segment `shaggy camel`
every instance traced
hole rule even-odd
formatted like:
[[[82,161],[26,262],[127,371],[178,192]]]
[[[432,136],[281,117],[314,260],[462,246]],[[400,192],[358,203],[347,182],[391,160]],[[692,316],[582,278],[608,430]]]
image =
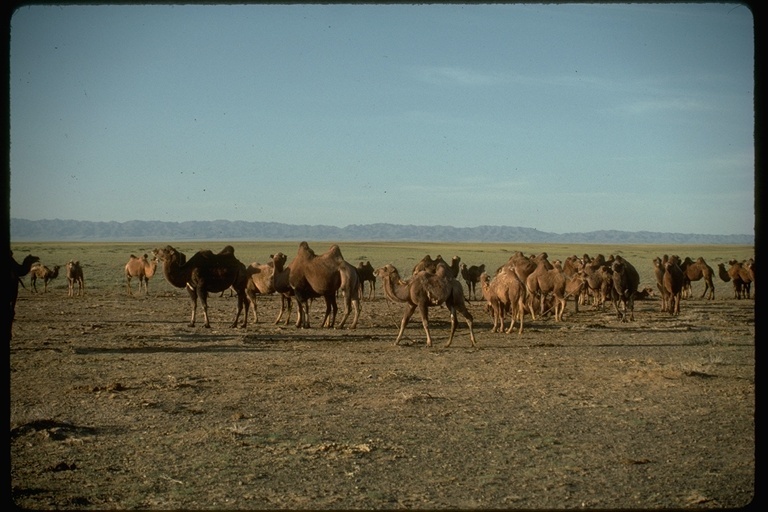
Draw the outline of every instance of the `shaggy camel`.
[[[712,300],[715,298],[715,291],[713,282],[714,270],[706,263],[704,259],[700,257],[694,263],[690,257],[686,257],[680,265],[684,275],[684,283],[683,298],[688,298],[691,294],[691,282],[704,279],[705,283],[705,289],[701,296],[703,298],[707,295],[707,299]]]
[[[669,260],[668,256],[664,254],[663,258],[655,257],[653,260],[654,272],[656,280],[657,290],[658,288],[661,298],[661,304],[660,311],[668,311],[669,305],[669,299],[664,281],[664,277],[666,273],[666,264]]]
[[[476,345],[473,329],[473,318],[466,306],[463,294],[463,288],[459,282],[451,277],[451,273],[446,268],[441,266],[437,268],[435,273],[424,271],[419,272],[408,281],[403,281],[395,267],[390,263],[376,270],[376,273],[382,280],[386,296],[396,302],[402,302],[407,304],[396,340],[395,345],[399,344],[406,326],[416,309],[420,312],[423,327],[427,336],[426,346],[432,346],[432,339],[429,329],[429,320],[428,313],[429,307],[445,304],[450,313],[451,328],[448,341],[445,346],[450,347],[457,325],[456,312],[462,313],[468,326],[472,347]]]
[[[611,270],[604,256],[600,253],[593,259],[585,254],[582,259],[581,271],[586,281],[586,286],[583,295],[584,299],[582,303],[586,304],[591,293],[593,309],[602,310],[606,301],[610,297],[613,284]]]
[[[566,303],[566,278],[561,263],[557,260],[550,264],[545,256],[540,257],[536,269],[528,277],[526,281],[526,287],[528,295],[529,306],[534,321],[535,317],[533,303],[536,296],[540,296],[540,315],[544,317],[547,296],[551,294],[554,299],[554,313],[555,321],[562,321],[562,316],[564,312]]]
[[[360,309],[360,283],[357,273],[356,268],[344,260],[338,245],[332,245],[327,252],[317,256],[304,240],[299,246],[297,254],[289,266],[291,270],[288,277],[290,286],[293,290],[299,309],[299,319],[296,327],[309,328],[309,301],[314,298],[323,297],[326,303],[326,311],[323,323],[324,327],[333,328],[337,311],[336,292],[341,288],[345,298],[345,312],[343,318],[338,327],[342,328],[352,309],[354,309],[354,316],[351,328],[356,328]]]
[[[37,293],[36,281],[39,279],[43,281],[44,285],[44,293],[47,292],[48,283],[59,275],[60,265],[55,265],[52,269],[38,262],[31,267],[30,272],[30,280],[33,293]]]
[[[169,245],[163,248],[154,249],[154,256],[163,263],[163,272],[166,279],[171,285],[180,288],[185,288],[189,294],[192,305],[192,313],[189,326],[194,327],[195,323],[198,299],[202,304],[205,328],[210,328],[207,300],[209,293],[217,293],[227,290],[231,285],[237,293],[237,312],[231,326],[236,328],[241,313],[245,310],[242,327],[246,327],[248,311],[246,306],[247,298],[245,290],[247,281],[246,268],[234,255],[234,248],[226,246],[220,253],[216,254],[209,250],[203,250],[196,253],[188,260],[185,255]]]
[[[33,264],[39,261],[39,257],[29,254],[23,259],[22,263],[18,263],[13,256],[12,250],[10,253],[10,268],[11,273],[9,294],[10,296],[10,319],[8,323],[8,339],[12,339],[12,324],[15,317],[15,308],[18,296],[18,287],[21,282],[21,278],[27,275],[30,271]]]
[[[636,269],[627,261],[620,256],[616,256],[612,265],[613,299],[614,305],[619,319],[623,322],[630,321],[634,321],[634,300],[639,284],[639,275]],[[622,308],[620,309],[620,304],[621,302]]]
[[[84,292],[84,277],[82,267],[78,260],[70,260],[66,265],[68,285],[68,296],[75,296],[75,284],[78,288],[77,295],[82,296]]]
[[[522,333],[524,325],[525,304],[527,293],[525,285],[517,276],[512,269],[505,267],[491,280],[486,272],[481,273],[480,280],[481,291],[490,309],[493,321],[492,332],[504,332],[505,313],[511,312],[511,322],[509,327],[505,332],[510,334],[514,327],[515,319],[519,320],[519,326],[518,335]]]
[[[356,267],[361,285],[364,286],[367,281],[369,284],[369,290],[368,299],[372,299],[375,294],[376,277],[374,269],[370,261],[362,262],[361,260]]]
[[[673,315],[679,315],[680,311],[680,305],[685,279],[684,273],[678,264],[676,259],[671,259],[664,264],[665,272],[662,279],[665,292],[667,296],[667,311]]]
[[[154,256],[150,262],[148,255],[144,254],[141,258],[131,254],[128,261],[125,266],[124,271],[126,279],[126,284],[129,294],[133,295],[131,284],[131,279],[135,277],[139,280],[139,294],[141,294],[143,288],[146,295],[148,295],[148,282],[150,278],[154,276],[158,265],[158,260]]]
[[[461,275],[467,284],[468,289],[468,293],[467,297],[471,297],[474,301],[476,297],[476,285],[479,283],[481,274],[485,272],[485,264],[468,266],[464,263],[461,263],[460,270]]]

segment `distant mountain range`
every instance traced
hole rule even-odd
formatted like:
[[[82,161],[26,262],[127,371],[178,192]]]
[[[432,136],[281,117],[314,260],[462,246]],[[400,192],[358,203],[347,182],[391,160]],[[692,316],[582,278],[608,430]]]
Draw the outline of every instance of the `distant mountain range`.
[[[468,227],[400,225],[381,223],[362,225],[349,225],[343,228],[321,225],[294,225],[271,222],[254,222],[221,220],[176,222],[152,221],[103,222],[66,220],[31,220],[10,218],[10,238],[13,242],[32,241],[128,241],[142,240],[159,241],[227,240],[276,241],[381,241],[555,243],[634,244],[715,244],[754,245],[754,234],[715,235],[640,231],[635,232],[606,230],[578,233],[552,233],[530,228],[505,226],[486,226]]]

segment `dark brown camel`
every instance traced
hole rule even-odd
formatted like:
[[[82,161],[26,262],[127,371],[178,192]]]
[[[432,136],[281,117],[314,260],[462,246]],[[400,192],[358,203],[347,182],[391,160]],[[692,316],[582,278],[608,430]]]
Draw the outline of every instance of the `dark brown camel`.
[[[612,295],[614,305],[619,319],[623,322],[634,321],[634,301],[636,292],[639,285],[639,274],[633,265],[620,256],[616,256],[611,267],[612,273],[613,290]]]
[[[82,267],[78,260],[70,260],[66,265],[68,285],[68,296],[72,297],[76,295],[82,296],[84,292],[84,276]],[[77,286],[77,292],[75,292],[75,286]]]
[[[11,273],[9,294],[10,296],[10,317],[8,323],[8,339],[12,339],[12,326],[15,316],[15,308],[18,296],[18,288],[22,277],[26,276],[30,271],[33,264],[39,261],[39,257],[31,255],[26,255],[22,263],[18,263],[13,256],[13,252],[10,252],[10,265]]]
[[[296,327],[309,328],[309,301],[315,298],[324,297],[326,304],[326,311],[323,322],[324,327],[334,327],[337,310],[336,293],[340,289],[344,292],[346,309],[339,328],[343,326],[352,309],[356,310],[355,315],[351,328],[356,327],[359,311],[359,302],[360,284],[356,268],[344,260],[338,245],[332,245],[326,253],[317,256],[306,241],[302,241],[299,246],[296,257],[290,264],[289,284],[293,291],[299,307],[299,320]]]
[[[665,272],[662,280],[667,298],[667,311],[673,315],[680,315],[680,305],[685,279],[683,271],[679,266],[676,259],[672,259],[664,264]]]
[[[485,272],[485,264],[468,266],[465,263],[461,263],[460,268],[460,272],[466,283],[468,288],[467,298],[471,297],[474,301],[476,297],[476,287],[480,280],[481,274]]]
[[[374,269],[370,261],[361,262],[358,263],[357,270],[360,281],[362,286],[364,286],[366,282],[369,283],[369,288],[368,299],[372,299],[375,294],[376,277]]]
[[[169,245],[164,248],[158,248],[154,250],[154,256],[163,263],[163,272],[166,279],[170,284],[178,288],[184,288],[188,291],[192,304],[192,313],[189,326],[194,327],[198,298],[202,304],[204,317],[204,328],[210,328],[207,300],[209,293],[217,293],[227,290],[231,285],[237,294],[237,312],[231,326],[236,328],[241,313],[245,310],[244,319],[242,327],[246,327],[248,310],[246,306],[247,298],[245,290],[247,281],[246,268],[234,255],[234,249],[230,246],[225,247],[220,253],[216,254],[209,250],[198,251],[188,261],[185,255]]]
[[[37,293],[36,283],[38,279],[42,280],[44,284],[44,293],[47,292],[48,283],[59,276],[60,265],[55,265],[52,269],[38,262],[31,267],[30,272],[30,280],[33,293]]]
[[[125,266],[124,271],[126,279],[126,284],[129,294],[133,295],[131,284],[131,279],[135,277],[139,280],[139,294],[144,289],[145,294],[148,294],[148,282],[150,278],[154,276],[158,265],[158,260],[154,256],[150,262],[148,255],[144,254],[141,258],[131,254],[128,261]]]
[[[426,346],[432,346],[432,339],[429,329],[428,308],[445,304],[450,313],[451,327],[449,339],[445,346],[450,347],[457,325],[456,312],[461,313],[466,320],[469,329],[471,345],[476,345],[473,329],[473,319],[465,304],[462,285],[456,279],[452,278],[449,270],[442,266],[437,267],[435,273],[421,271],[416,274],[407,282],[402,280],[396,268],[389,264],[376,270],[376,274],[382,279],[385,293],[392,301],[407,303],[407,307],[404,313],[395,345],[399,344],[407,324],[414,312],[418,309],[420,313],[423,327],[427,336]]]

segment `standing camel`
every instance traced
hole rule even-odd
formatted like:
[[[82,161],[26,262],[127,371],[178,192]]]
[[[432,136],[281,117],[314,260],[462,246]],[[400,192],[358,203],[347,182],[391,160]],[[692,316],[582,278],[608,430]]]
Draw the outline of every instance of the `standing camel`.
[[[286,314],[285,326],[289,324],[292,305],[294,294],[293,290],[290,286],[289,280],[290,272],[290,266],[286,266],[287,257],[282,251],[270,256],[274,266],[273,285],[276,292],[281,296],[281,308],[274,324],[280,323],[282,316]],[[297,312],[297,325],[300,320]]]
[[[72,297],[76,295],[82,296],[84,292],[84,279],[83,270],[78,260],[70,260],[66,265],[68,285],[68,296]],[[79,287],[76,294],[75,290],[75,286]]]
[[[684,276],[684,283],[682,296],[687,299],[691,294],[691,282],[704,279],[705,283],[705,288],[701,296],[703,299],[706,295],[707,299],[712,300],[715,298],[715,292],[713,280],[714,271],[705,261],[701,256],[694,262],[690,257],[686,257],[680,265],[682,271]]]
[[[445,304],[450,313],[451,327],[449,339],[445,346],[450,347],[457,325],[456,312],[461,313],[466,320],[469,329],[471,345],[476,345],[473,329],[473,318],[466,306],[464,299],[463,288],[460,282],[451,277],[450,271],[443,266],[438,266],[435,273],[424,271],[419,271],[407,282],[402,280],[396,268],[389,264],[376,270],[376,274],[382,278],[385,294],[393,301],[406,303],[407,307],[404,313],[395,345],[399,344],[406,326],[413,313],[418,309],[420,313],[423,327],[427,336],[426,346],[432,346],[432,340],[429,329],[428,311],[429,307]]]
[[[10,294],[10,318],[8,324],[8,339],[10,340],[12,336],[12,324],[15,317],[15,307],[18,296],[18,287],[22,277],[26,276],[30,271],[33,264],[39,261],[39,257],[28,254],[20,264],[16,261],[11,250],[10,255],[10,266],[11,272],[9,296]]]
[[[192,304],[192,312],[191,319],[188,325],[194,328],[198,298],[202,304],[204,317],[204,328],[210,328],[207,299],[209,293],[217,293],[227,290],[230,286],[234,287],[238,297],[237,306],[237,312],[231,327],[237,327],[239,318],[248,299],[245,292],[247,280],[246,267],[234,256],[234,248],[226,246],[220,253],[216,254],[209,250],[198,251],[188,261],[184,254],[179,252],[169,245],[164,248],[158,248],[154,250],[154,254],[157,259],[163,262],[163,270],[166,280],[172,285],[178,288],[184,288],[188,291]],[[248,311],[246,307],[245,318],[242,327],[246,327]]]
[[[505,332],[510,334],[514,327],[515,319],[519,320],[519,325],[518,335],[522,334],[524,323],[524,317],[526,305],[527,290],[525,285],[517,276],[511,267],[504,266],[491,281],[485,271],[480,276],[481,291],[490,308],[493,321],[492,332],[504,332],[504,319],[507,312],[511,312],[511,322],[509,327]]]
[[[136,277],[139,281],[139,294],[144,287],[145,294],[148,294],[148,280],[155,274],[158,264],[157,257],[153,257],[151,261],[147,259],[149,255],[145,254],[140,258],[131,253],[129,260],[126,264],[124,269],[126,280],[126,284],[129,294],[133,295],[131,284],[131,278]]]
[[[341,289],[344,293],[345,299],[345,314],[338,328],[343,326],[350,313],[351,308],[355,310],[355,316],[351,328],[355,328],[358,321],[360,296],[360,284],[356,268],[344,260],[338,245],[332,245],[326,253],[317,256],[306,241],[302,241],[299,246],[296,257],[290,264],[289,283],[293,291],[299,307],[299,318],[296,327],[309,328],[309,301],[315,298],[324,297],[326,304],[326,311],[323,322],[324,327],[334,328],[335,319],[338,308],[336,300],[336,292]]]
[[[257,262],[251,263],[246,269],[247,281],[246,290],[246,294],[250,303],[250,308],[253,313],[254,323],[258,322],[256,301],[258,295],[268,295],[275,292],[274,281],[275,268],[273,260],[265,264],[261,264]]]
[[[60,265],[55,265],[52,269],[38,262],[31,267],[30,272],[30,279],[33,293],[37,293],[36,283],[39,278],[44,282],[44,293],[47,292],[48,283],[59,275]]]
[[[375,294],[376,277],[374,269],[370,261],[361,262],[358,263],[357,270],[360,281],[363,287],[367,281],[369,283],[369,287],[368,300],[372,299]]]

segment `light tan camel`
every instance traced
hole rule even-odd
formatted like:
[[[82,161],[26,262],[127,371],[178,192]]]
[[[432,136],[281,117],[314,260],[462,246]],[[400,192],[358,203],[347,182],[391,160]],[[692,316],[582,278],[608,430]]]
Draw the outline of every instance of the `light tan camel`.
[[[462,313],[468,326],[472,347],[476,345],[473,329],[473,319],[465,304],[462,285],[451,276],[450,270],[443,266],[438,266],[435,273],[421,271],[411,277],[410,281],[403,281],[400,277],[399,273],[393,265],[389,264],[376,270],[376,274],[382,279],[385,294],[393,301],[406,303],[407,307],[402,318],[398,335],[395,341],[395,345],[399,344],[409,320],[417,309],[420,313],[423,327],[427,337],[426,346],[432,346],[432,339],[429,329],[429,320],[428,313],[429,307],[438,306],[444,304],[450,312],[451,329],[448,341],[445,346],[450,347],[457,325],[456,312]]]
[[[290,316],[294,294],[289,282],[290,270],[290,266],[286,266],[287,257],[282,251],[270,256],[274,266],[273,286],[281,298],[281,308],[274,324],[279,324],[284,314],[286,315],[285,326],[290,322]],[[297,325],[299,324],[300,318],[297,310]]]
[[[669,298],[664,281],[664,277],[666,273],[666,264],[669,260],[668,256],[664,254],[663,258],[657,257],[653,259],[654,272],[656,280],[657,290],[658,288],[661,298],[661,304],[660,311],[665,312],[669,310]]]
[[[524,326],[524,317],[526,306],[527,289],[525,285],[511,268],[505,266],[502,270],[495,275],[491,280],[487,273],[483,272],[480,277],[480,284],[482,293],[490,309],[493,322],[492,332],[503,332],[506,312],[511,312],[511,322],[509,328],[504,332],[511,333],[516,320],[519,321],[518,335],[522,333]]]
[[[346,306],[344,316],[338,327],[342,328],[352,309],[356,311],[351,328],[356,327],[359,314],[360,292],[360,283],[357,273],[356,268],[344,260],[338,245],[332,245],[326,253],[317,256],[306,241],[302,241],[299,246],[296,256],[289,266],[291,270],[288,279],[299,307],[299,320],[296,327],[309,328],[309,301],[315,298],[324,297],[326,304],[326,310],[323,322],[324,327],[333,328],[338,307],[336,300],[336,292],[341,289],[344,294]]]
[[[36,283],[38,279],[42,280],[44,284],[44,293],[47,292],[48,283],[59,275],[60,265],[55,265],[52,269],[38,262],[31,267],[30,272],[30,280],[33,293],[37,293]]]
[[[128,261],[125,266],[124,271],[126,279],[126,284],[129,294],[133,295],[131,284],[131,279],[135,277],[139,282],[139,294],[141,294],[143,287],[145,294],[148,294],[148,282],[150,278],[154,276],[158,265],[158,260],[154,255],[150,262],[146,253],[140,258],[131,254]]]
[[[245,291],[247,280],[245,265],[240,262],[234,255],[234,248],[226,246],[220,253],[216,254],[209,250],[198,251],[188,261],[185,255],[169,245],[163,248],[158,248],[153,251],[156,258],[163,262],[163,272],[166,279],[170,284],[178,288],[184,288],[188,291],[192,305],[192,312],[191,319],[188,325],[193,328],[195,321],[198,298],[202,304],[205,328],[210,328],[207,300],[209,293],[217,293],[227,290],[230,286],[234,287],[238,297],[236,315],[231,325],[236,328],[241,313],[245,308],[244,321],[241,327],[246,327],[248,310],[246,306],[247,298]]]
[[[84,292],[84,276],[82,267],[78,260],[70,260],[66,265],[68,285],[68,296],[72,297],[76,295],[82,296]],[[75,292],[75,285],[79,289]]]
[[[256,303],[258,295],[269,295],[275,292],[274,282],[275,268],[274,261],[270,260],[270,262],[263,264],[256,262],[251,263],[246,269],[247,280],[246,291],[246,295],[248,298],[253,315],[253,322],[258,323],[258,315]]]

